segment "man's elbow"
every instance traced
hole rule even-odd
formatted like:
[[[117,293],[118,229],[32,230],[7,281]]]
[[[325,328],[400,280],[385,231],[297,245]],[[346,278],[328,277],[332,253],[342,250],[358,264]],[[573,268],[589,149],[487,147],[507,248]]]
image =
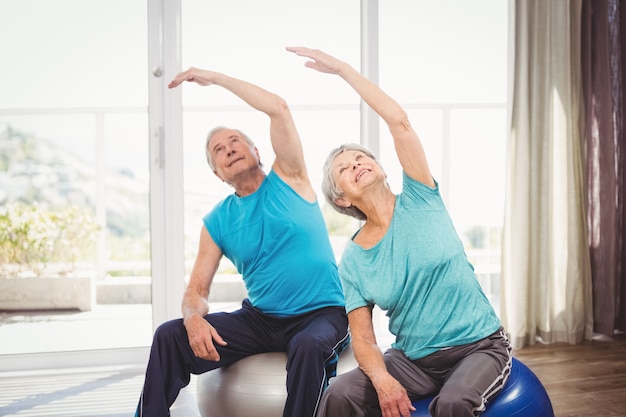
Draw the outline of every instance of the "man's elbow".
[[[276,96],[271,110],[269,112],[270,117],[281,118],[287,117],[291,117],[290,109],[287,103],[282,97]]]

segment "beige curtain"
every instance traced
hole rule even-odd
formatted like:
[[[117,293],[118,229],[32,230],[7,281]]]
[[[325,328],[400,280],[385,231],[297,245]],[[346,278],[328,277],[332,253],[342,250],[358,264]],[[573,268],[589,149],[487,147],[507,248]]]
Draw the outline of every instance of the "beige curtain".
[[[510,134],[509,139],[506,208],[502,250],[501,313],[502,321],[516,348],[541,340],[546,343],[559,342],[575,343],[592,337],[593,322],[591,296],[591,278],[586,229],[584,178],[582,167],[580,124],[581,81],[580,68],[580,22],[581,0],[511,0],[511,29],[512,27]]]

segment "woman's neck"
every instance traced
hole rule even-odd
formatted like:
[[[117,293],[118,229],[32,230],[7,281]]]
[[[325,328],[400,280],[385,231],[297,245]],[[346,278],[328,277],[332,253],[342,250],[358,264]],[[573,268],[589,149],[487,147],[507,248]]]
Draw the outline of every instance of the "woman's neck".
[[[395,207],[396,197],[390,190],[382,199],[371,200],[371,204],[364,205],[363,213],[367,216],[365,223],[356,237],[355,236],[354,242],[367,249],[372,247],[378,243],[386,234],[392,220]]]

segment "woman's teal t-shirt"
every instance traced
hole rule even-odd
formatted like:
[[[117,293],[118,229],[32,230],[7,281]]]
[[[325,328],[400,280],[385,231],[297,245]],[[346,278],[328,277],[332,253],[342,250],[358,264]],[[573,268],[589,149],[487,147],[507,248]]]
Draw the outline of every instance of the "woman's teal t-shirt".
[[[346,308],[348,312],[360,307],[375,305],[386,311],[389,318],[389,330],[397,337],[392,346],[402,351],[413,361],[443,348],[470,343],[488,336],[499,329],[500,321],[482,290],[439,193],[438,186],[431,188],[403,174],[403,192],[397,196],[393,217],[387,233],[373,248],[365,249],[350,240],[340,261],[339,271],[346,299]]]
[[[302,314],[324,307],[345,305],[335,259],[330,243],[325,223],[317,202],[311,203],[301,197],[271,170],[256,193],[243,197],[230,195],[213,208],[203,219],[209,234],[225,256],[231,260],[243,277],[251,304],[267,314],[284,317]]]

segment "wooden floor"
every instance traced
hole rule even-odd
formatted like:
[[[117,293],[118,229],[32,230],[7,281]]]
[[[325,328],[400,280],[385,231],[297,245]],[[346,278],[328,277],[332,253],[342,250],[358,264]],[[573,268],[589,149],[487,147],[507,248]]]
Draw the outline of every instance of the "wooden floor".
[[[551,400],[556,417],[626,417],[626,335],[618,335],[609,340],[596,339],[576,345],[560,344],[542,345],[538,344],[513,351],[514,355],[531,369],[542,382]]]
[[[113,367],[51,371],[14,372],[4,373],[0,370],[0,417],[132,417],[143,382],[144,364],[132,367]],[[626,417],[626,335],[620,335],[609,342],[596,340],[575,345],[560,344],[544,345],[539,344],[514,351],[514,355],[532,370],[540,379],[547,391],[552,403],[556,417]],[[191,384],[182,391],[171,411],[172,417],[200,417],[196,403],[195,376]]]

